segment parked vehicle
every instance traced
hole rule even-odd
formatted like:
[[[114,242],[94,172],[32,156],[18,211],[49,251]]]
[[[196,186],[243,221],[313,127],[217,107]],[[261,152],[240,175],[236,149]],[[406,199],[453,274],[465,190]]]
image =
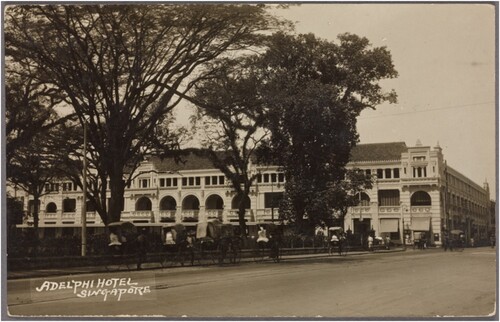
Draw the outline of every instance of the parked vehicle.
[[[239,236],[235,232],[235,227],[230,224],[224,224],[217,219],[211,219],[207,221],[198,223],[196,229],[196,237],[194,245],[194,249],[199,260],[203,263],[210,262],[218,262],[219,264],[228,263],[238,263],[241,258],[241,241]]]
[[[346,256],[349,250],[349,242],[345,233],[342,227],[331,227],[328,229],[329,251],[330,255],[337,253],[341,256]]]

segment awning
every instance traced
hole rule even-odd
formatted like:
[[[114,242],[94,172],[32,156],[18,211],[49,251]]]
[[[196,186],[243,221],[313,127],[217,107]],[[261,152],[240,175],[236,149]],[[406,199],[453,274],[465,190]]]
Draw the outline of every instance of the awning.
[[[427,217],[423,218],[412,218],[411,223],[411,230],[416,231],[429,231],[430,229],[430,217]]]
[[[398,232],[398,227],[399,219],[395,218],[390,218],[392,219],[380,219],[380,231],[381,233],[385,233]]]

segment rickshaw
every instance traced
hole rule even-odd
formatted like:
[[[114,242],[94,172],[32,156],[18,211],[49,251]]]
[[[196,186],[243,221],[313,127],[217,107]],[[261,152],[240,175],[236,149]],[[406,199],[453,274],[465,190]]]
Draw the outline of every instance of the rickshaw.
[[[268,255],[276,264],[280,262],[282,258],[281,249],[282,234],[282,230],[280,226],[271,223],[266,225],[260,225],[260,229],[257,234],[258,234],[258,238],[256,240],[256,244],[254,248],[254,260],[257,262],[263,262]]]
[[[183,266],[189,261],[191,265],[194,265],[194,237],[192,233],[187,231],[186,227],[181,224],[172,224],[167,224],[162,227],[163,255],[161,259],[161,263],[162,267],[170,267],[178,265]]]
[[[463,251],[465,246],[465,235],[463,231],[461,230],[452,230],[451,229],[449,239],[450,237],[450,241],[449,241],[451,245],[450,249],[454,249],[458,251]]]
[[[137,227],[131,222],[123,221],[119,221],[108,224],[108,228],[110,233],[109,237],[108,252],[108,258],[105,262],[105,268],[109,271],[119,270],[123,268],[130,269],[136,264],[135,242],[137,237]]]
[[[344,231],[342,227],[329,227],[328,232],[329,250],[329,254],[337,253],[341,256],[346,256],[349,249],[349,245],[348,240]]]
[[[234,226],[230,224],[224,224],[217,219],[209,219],[207,222],[198,222],[196,229],[196,237],[194,247],[196,253],[196,257],[202,265],[204,264],[217,263],[221,264],[226,263],[239,263],[241,256],[241,241],[234,231]]]

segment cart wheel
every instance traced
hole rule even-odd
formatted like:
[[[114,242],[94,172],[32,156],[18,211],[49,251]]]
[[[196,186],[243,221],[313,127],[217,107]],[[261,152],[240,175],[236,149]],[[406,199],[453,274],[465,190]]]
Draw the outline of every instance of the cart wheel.
[[[265,248],[260,248],[262,247],[257,246],[254,251],[254,260],[256,263],[260,263],[264,261],[265,259]]]
[[[340,255],[343,256],[347,256],[347,254],[349,250],[349,245],[345,245],[341,248]]]
[[[161,261],[161,266],[164,268],[169,268],[174,266],[175,262],[175,254],[167,253],[163,256],[163,257]]]
[[[281,252],[280,248],[278,248],[274,251],[275,253],[273,255],[273,260],[275,263],[279,263],[281,260]]]

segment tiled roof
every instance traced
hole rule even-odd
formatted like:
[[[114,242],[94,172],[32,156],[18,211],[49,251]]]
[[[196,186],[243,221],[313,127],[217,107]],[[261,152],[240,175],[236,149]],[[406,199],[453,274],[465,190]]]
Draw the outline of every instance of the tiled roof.
[[[407,147],[405,142],[393,142],[389,143],[360,144],[353,148],[351,152],[351,162],[377,161],[394,160],[401,160],[401,153],[407,152]]]
[[[351,162],[375,161],[396,160],[401,160],[401,153],[408,151],[405,142],[393,142],[391,143],[360,144],[353,148],[351,152]],[[214,169],[216,168],[208,158],[209,157],[202,156],[192,153],[180,157],[180,161],[176,162],[172,157],[161,159],[157,157],[151,157],[149,160],[154,166],[157,171],[162,172],[189,170]]]
[[[151,157],[149,161],[153,163],[156,170],[160,172],[164,172],[173,171],[173,172],[185,170],[209,169],[213,169],[215,168],[211,161],[206,157],[198,156],[193,153],[183,156],[179,157],[179,163],[172,157],[161,159],[157,157]]]

